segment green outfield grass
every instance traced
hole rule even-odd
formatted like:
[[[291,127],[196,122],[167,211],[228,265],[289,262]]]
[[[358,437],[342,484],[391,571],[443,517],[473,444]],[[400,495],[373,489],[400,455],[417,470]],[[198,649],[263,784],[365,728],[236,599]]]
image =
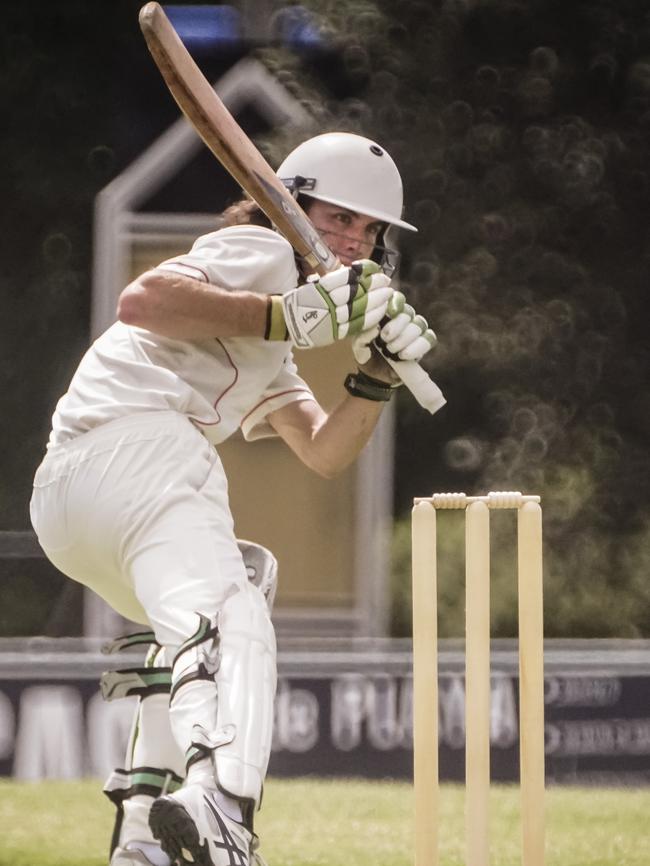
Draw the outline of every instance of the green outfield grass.
[[[262,851],[271,866],[405,866],[412,863],[412,792],[409,784],[350,781],[293,780],[289,781],[269,780],[257,826],[263,842]],[[0,781],[0,866],[107,866],[106,851],[113,821],[112,807],[100,792],[100,784],[94,781],[26,784]],[[561,787],[547,791],[547,866],[648,866],[650,862],[650,790],[584,789]],[[518,789],[511,787],[494,787],[492,797],[492,863],[496,866],[519,865]],[[463,791],[454,785],[442,787],[441,866],[464,866]]]

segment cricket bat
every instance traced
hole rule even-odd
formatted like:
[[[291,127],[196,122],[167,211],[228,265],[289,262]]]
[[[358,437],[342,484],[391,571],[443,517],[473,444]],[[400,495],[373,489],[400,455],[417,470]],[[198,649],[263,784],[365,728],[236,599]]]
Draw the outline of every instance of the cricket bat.
[[[260,208],[312,270],[322,276],[340,265],[338,259],[322,240],[305,212],[298,204],[259,151],[234,119],[192,58],[159,3],[149,1],[139,12],[139,23],[149,49],[175,101],[201,138],[223,166]],[[446,401],[440,389],[417,363],[408,361],[388,361],[417,401],[433,415]]]

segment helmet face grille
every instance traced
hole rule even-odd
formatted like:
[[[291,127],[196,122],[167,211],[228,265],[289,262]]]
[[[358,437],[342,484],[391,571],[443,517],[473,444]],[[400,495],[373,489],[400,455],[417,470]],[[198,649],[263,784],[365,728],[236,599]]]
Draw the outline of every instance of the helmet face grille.
[[[399,264],[400,256],[399,252],[384,245],[380,242],[375,247],[371,256],[371,259],[379,264],[383,271],[388,277],[392,277],[398,268]]]

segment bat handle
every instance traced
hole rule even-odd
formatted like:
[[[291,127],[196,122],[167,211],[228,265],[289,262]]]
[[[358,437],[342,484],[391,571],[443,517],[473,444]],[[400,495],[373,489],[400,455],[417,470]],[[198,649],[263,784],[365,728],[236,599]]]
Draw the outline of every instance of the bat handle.
[[[446,404],[446,400],[442,392],[419,364],[413,361],[394,361],[387,359],[404,384],[421,406],[433,414]]]

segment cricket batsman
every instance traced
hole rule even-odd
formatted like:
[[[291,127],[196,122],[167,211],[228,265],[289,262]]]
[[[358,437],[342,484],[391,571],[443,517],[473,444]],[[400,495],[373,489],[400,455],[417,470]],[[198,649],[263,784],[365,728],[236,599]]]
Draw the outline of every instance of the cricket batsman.
[[[433,332],[390,283],[396,229],[416,230],[402,219],[402,182],[396,165],[383,147],[361,136],[333,131],[305,141],[287,156],[278,171],[342,266],[322,278],[311,274],[251,201],[243,200],[224,212],[221,228],[197,239],[190,251],[140,275],[120,293],[116,321],[87,351],[55,410],[46,454],[35,475],[30,517],[42,547],[57,569],[96,592],[119,613],[152,631],[146,666],[135,680],[116,674],[105,683],[107,695],[138,694],[139,703],[124,767],[113,772],[104,789],[118,807],[110,856],[110,866],[248,866],[262,863],[253,826],[270,755],[276,672],[276,647],[270,612],[276,581],[276,562],[269,550],[236,538],[218,446],[239,429],[247,441],[279,435],[306,466],[328,479],[353,462],[369,439],[384,406],[400,382],[385,358],[418,361],[436,344]],[[293,364],[293,346],[307,349],[351,339],[357,365],[345,379],[346,396],[328,413],[321,407]]]

